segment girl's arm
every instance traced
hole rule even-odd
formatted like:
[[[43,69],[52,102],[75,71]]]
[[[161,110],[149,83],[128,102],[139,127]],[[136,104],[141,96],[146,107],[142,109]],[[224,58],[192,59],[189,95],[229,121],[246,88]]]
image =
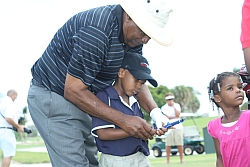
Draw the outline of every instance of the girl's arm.
[[[96,130],[96,132],[98,136],[99,139],[102,140],[117,140],[126,138],[132,136],[130,135],[123,130],[122,129],[106,128],[102,128],[104,129],[100,129]]]
[[[222,157],[220,150],[220,144],[217,138],[213,138],[214,142],[214,144],[216,152],[217,159],[216,162],[216,167],[224,167]]]

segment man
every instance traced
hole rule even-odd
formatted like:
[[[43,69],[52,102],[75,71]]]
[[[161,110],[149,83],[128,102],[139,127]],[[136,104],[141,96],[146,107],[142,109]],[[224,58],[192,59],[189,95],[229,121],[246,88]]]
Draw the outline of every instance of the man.
[[[97,149],[93,137],[90,132],[91,128],[91,118],[89,114],[117,125],[130,135],[145,140],[152,139],[154,134],[163,135],[166,129],[156,131],[141,118],[126,115],[110,107],[97,98],[95,94],[111,85],[116,78],[125,53],[128,52],[142,53],[142,46],[148,42],[151,38],[163,45],[167,46],[171,44],[172,38],[168,37],[166,31],[168,27],[166,25],[169,14],[172,10],[166,2],[166,0],[156,0],[152,1],[138,0],[120,0],[120,5],[109,5],[88,10],[77,14],[68,20],[58,31],[43,54],[32,67],[31,71],[33,77],[29,91],[28,98],[28,106],[33,120],[38,130],[45,142],[53,166],[97,166]],[[153,99],[146,85],[144,85],[141,92],[136,96],[139,100],[140,106],[146,110],[159,127],[160,127],[169,120],[163,118],[159,109]]]
[[[11,127],[15,127],[20,132],[24,132],[24,126],[19,125],[15,120],[16,118],[17,112],[15,111],[14,102],[18,95],[16,91],[14,90],[10,90],[7,92],[7,96],[0,100],[0,146],[3,152],[2,164],[1,167],[9,167],[11,162],[12,157],[15,156],[16,152],[16,140],[14,132]]]
[[[244,3],[242,7],[242,14],[241,31],[241,42],[244,55],[244,58],[246,66],[248,73],[250,73],[250,0],[244,0]]]
[[[174,126],[175,129],[171,131],[169,135],[167,136],[166,137],[166,142],[167,164],[171,163],[170,162],[170,158],[171,148],[173,146],[177,146],[180,158],[180,163],[182,164],[184,163],[183,158],[183,127],[182,123],[181,123]],[[170,92],[168,93],[167,93],[165,97],[166,103],[161,109],[163,114],[171,121],[169,122],[175,122],[173,121],[179,120],[180,116],[181,110],[180,104],[174,102],[174,94]]]

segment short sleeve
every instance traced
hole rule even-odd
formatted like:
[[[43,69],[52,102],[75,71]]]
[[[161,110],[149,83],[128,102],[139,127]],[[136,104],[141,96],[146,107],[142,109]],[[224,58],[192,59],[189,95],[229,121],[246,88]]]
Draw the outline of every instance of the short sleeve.
[[[16,109],[14,105],[14,103],[11,99],[10,97],[6,97],[2,99],[0,107],[1,110],[5,112],[1,113],[7,118],[11,118],[13,119],[15,117],[16,113]]]
[[[14,119],[17,114],[17,113],[14,106],[12,105],[10,106],[9,106],[6,108],[5,115],[6,118],[10,118]]]
[[[161,112],[164,114],[166,114],[166,111],[165,106],[164,104],[161,108]]]
[[[176,103],[174,105],[176,109],[176,110],[181,111],[181,109],[180,104]]]
[[[92,128],[91,132],[94,137],[98,137],[96,133],[97,128],[98,129],[107,128],[116,128],[114,127],[116,126],[111,123],[96,117],[92,117]],[[97,95],[98,98],[106,104],[109,105],[108,95],[106,91],[105,90],[101,90],[103,91],[100,91]]]
[[[211,120],[213,121],[209,121],[207,128],[208,133],[211,137],[216,138],[217,138],[216,134],[215,133],[215,127],[216,129],[215,124],[215,120]]]
[[[74,35],[74,45],[73,54],[69,64],[68,71],[69,74],[81,80],[88,86],[90,86],[94,81],[96,76],[99,72],[102,66],[102,64],[108,49],[108,39],[104,32],[104,31],[94,27],[89,26],[87,27],[82,27],[79,31],[79,32]]]

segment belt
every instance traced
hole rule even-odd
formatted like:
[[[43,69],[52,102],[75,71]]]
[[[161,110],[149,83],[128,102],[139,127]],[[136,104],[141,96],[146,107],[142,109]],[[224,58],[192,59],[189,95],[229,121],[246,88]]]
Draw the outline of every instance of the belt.
[[[43,85],[36,80],[34,79],[31,80],[31,85],[35,85],[41,87],[45,87]]]
[[[5,129],[9,129],[13,130],[13,128],[11,127],[0,127],[1,128]]]

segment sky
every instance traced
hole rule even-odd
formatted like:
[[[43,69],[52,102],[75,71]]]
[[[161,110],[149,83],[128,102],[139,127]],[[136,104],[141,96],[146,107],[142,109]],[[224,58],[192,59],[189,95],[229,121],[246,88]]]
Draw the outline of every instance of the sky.
[[[201,104],[198,113],[211,113],[216,114],[217,110],[213,111],[207,95],[207,86],[209,81],[217,74],[226,71],[233,71],[234,68],[240,68],[244,62],[243,54],[240,41],[241,25],[241,11],[244,0],[170,0],[173,7],[173,11],[170,15],[169,21],[172,22],[173,30],[173,44],[168,47],[164,47],[151,40],[144,46],[143,53],[148,60],[152,72],[152,76],[157,80],[159,85],[164,85],[170,89],[182,85],[192,87],[201,94],[198,97]],[[16,103],[21,108],[28,105],[26,101],[31,78],[31,74],[30,69],[35,62],[43,53],[56,31],[71,17],[77,13],[90,8],[108,4],[116,4],[118,0],[20,0],[0,0],[0,19],[1,23],[0,30],[0,92],[5,95],[9,89],[16,89],[19,94]]]

